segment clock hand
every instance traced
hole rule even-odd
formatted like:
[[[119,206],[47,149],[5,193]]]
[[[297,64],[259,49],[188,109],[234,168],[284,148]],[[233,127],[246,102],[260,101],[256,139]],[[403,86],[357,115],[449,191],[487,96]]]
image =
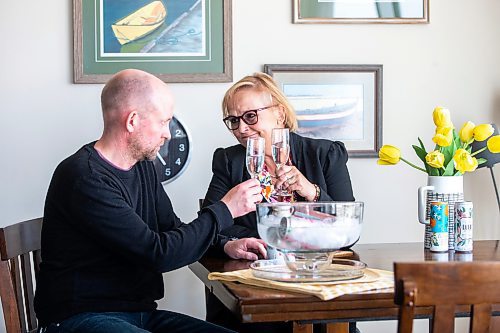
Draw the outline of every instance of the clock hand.
[[[165,161],[162,157],[158,151],[157,156],[158,158],[161,163],[165,166],[166,166],[166,162]]]

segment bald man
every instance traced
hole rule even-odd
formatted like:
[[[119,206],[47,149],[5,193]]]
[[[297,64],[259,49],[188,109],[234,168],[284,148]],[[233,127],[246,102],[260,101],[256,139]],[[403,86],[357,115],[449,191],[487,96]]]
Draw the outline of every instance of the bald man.
[[[169,124],[173,116],[173,97],[167,86],[155,76],[136,70],[126,70],[116,74],[105,86],[101,96],[104,130],[99,140],[85,145],[56,168],[46,196],[42,234],[42,258],[35,299],[35,308],[42,332],[229,332],[223,328],[179,313],[157,310],[156,301],[164,296],[164,290],[162,273],[182,267],[199,259],[210,246],[219,243],[219,231],[231,225],[234,218],[255,210],[255,203],[261,199],[260,184],[255,180],[246,181],[233,188],[218,202],[202,210],[197,219],[188,224],[182,223],[174,212],[169,198],[157,178],[152,161],[165,141],[170,139]],[[242,239],[221,244],[228,255],[234,258],[258,259],[256,253],[266,256],[263,241],[254,239]]]

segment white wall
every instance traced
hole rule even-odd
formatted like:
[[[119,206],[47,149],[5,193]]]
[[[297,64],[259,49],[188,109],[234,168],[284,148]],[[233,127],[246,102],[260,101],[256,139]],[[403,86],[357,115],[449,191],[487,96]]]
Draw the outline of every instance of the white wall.
[[[383,142],[398,145],[409,160],[418,161],[411,148],[419,135],[430,146],[433,127],[431,112],[436,105],[449,106],[456,127],[468,120],[478,123],[493,122],[500,125],[500,44],[497,39],[500,28],[500,3],[496,0],[445,0],[431,1],[429,25],[300,25],[291,23],[291,1],[233,0],[233,31],[234,79],[262,69],[263,64],[384,64]],[[0,226],[42,215],[44,198],[53,170],[60,161],[85,143],[98,137],[102,129],[98,98],[103,85],[72,84],[72,1],[28,1],[0,1],[2,44],[0,55],[0,107],[2,128],[0,132],[0,155],[3,162],[0,167]],[[361,239],[363,243],[422,241],[423,229],[416,219],[416,189],[426,183],[426,175],[403,165],[388,167],[376,166],[376,159],[350,159],[349,166],[356,198],[366,203],[364,231]],[[197,209],[197,199],[203,197],[211,176],[210,168],[212,152],[216,147],[229,145],[235,142],[220,121],[220,100],[231,83],[221,84],[172,84],[177,101],[176,113],[187,125],[193,136],[193,156],[188,170],[167,189],[178,215],[186,221],[193,219]],[[482,169],[465,177],[465,197],[475,203],[475,239],[500,238],[499,216],[489,171]],[[204,317],[203,287],[187,269],[166,274],[166,291],[169,299],[160,306],[180,311],[199,317]],[[363,324],[363,332],[383,332],[396,326],[392,324]],[[500,180],[497,166],[496,177]]]

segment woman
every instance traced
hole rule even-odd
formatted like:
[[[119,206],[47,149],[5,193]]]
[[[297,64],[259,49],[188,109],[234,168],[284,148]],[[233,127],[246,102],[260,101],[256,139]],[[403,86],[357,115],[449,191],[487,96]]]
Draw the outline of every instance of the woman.
[[[245,166],[246,150],[246,142],[249,137],[259,136],[265,138],[265,166],[260,178],[263,189],[263,201],[275,201],[279,198],[274,196],[272,191],[266,191],[266,186],[281,187],[293,193],[292,200],[299,201],[354,201],[351,183],[346,163],[348,155],[343,143],[320,139],[305,138],[293,132],[297,129],[296,117],[292,107],[271,77],[263,72],[245,77],[235,84],[226,92],[222,104],[224,122],[240,144],[223,149],[219,148],[214,152],[212,166],[213,176],[204,201],[204,206],[209,205],[219,200],[234,186],[250,178]],[[290,157],[288,163],[277,170],[272,158],[271,135],[273,128],[290,128]],[[229,238],[258,237],[255,212],[235,219],[233,226],[221,232]]]
[[[291,201],[354,201],[350,178],[346,164],[348,157],[345,147],[341,142],[306,138],[294,133],[297,128],[296,117],[292,107],[271,77],[263,72],[245,77],[235,84],[226,92],[222,104],[224,122],[240,144],[223,149],[219,147],[214,153],[212,165],[213,175],[203,205],[207,206],[219,200],[234,186],[250,178],[246,168],[246,142],[249,137],[263,137],[265,141],[265,164],[262,172],[258,178],[261,182],[263,201],[274,201],[278,199],[270,189],[280,187],[292,193]],[[242,324],[207,290],[207,321],[243,332],[265,331],[270,332],[290,332],[292,327],[289,323],[275,324]],[[233,238],[258,237],[255,212],[235,219],[234,225],[221,231],[223,248],[233,246]],[[287,164],[277,170],[276,166],[272,158],[271,135],[273,128],[290,128],[290,156]]]

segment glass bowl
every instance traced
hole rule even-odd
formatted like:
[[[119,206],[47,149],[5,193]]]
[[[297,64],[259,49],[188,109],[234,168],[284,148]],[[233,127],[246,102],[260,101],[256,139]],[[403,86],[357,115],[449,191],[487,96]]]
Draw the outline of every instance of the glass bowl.
[[[260,237],[268,244],[284,254],[286,264],[290,270],[308,274],[331,270],[334,251],[353,245],[359,239],[361,232],[364,204],[360,202],[323,202],[307,203],[301,202],[299,203],[262,203],[257,205],[257,226]]]
[[[347,259],[333,259],[329,268],[318,272],[310,271],[305,272],[292,270],[285,265],[283,263],[281,259],[274,259],[272,260],[258,260],[250,264],[250,266],[252,273],[255,277],[284,282],[311,282],[315,283],[357,279],[363,276],[366,266],[367,265],[359,261]]]

